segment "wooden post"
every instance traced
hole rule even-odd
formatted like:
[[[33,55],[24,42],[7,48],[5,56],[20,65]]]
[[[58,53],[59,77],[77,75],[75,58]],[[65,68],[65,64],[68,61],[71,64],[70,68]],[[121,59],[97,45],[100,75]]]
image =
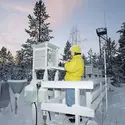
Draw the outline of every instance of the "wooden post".
[[[79,89],[75,89],[75,105],[80,105],[80,90]],[[75,125],[80,125],[80,116],[76,115],[75,116]]]
[[[91,91],[90,90],[86,92],[86,106],[89,108],[91,108],[92,96]]]
[[[32,103],[32,125],[36,125],[36,119],[37,121],[36,116],[36,108],[35,103]]]
[[[55,98],[60,96],[61,95],[61,91],[60,93],[61,90],[54,90],[54,96]],[[55,77],[54,81],[58,81],[59,78],[58,77],[59,71],[56,71],[55,76]]]
[[[36,79],[36,75],[35,66],[35,59],[34,61],[35,55],[35,49],[33,49],[33,65],[32,63],[33,67],[32,73],[33,75],[33,79]]]

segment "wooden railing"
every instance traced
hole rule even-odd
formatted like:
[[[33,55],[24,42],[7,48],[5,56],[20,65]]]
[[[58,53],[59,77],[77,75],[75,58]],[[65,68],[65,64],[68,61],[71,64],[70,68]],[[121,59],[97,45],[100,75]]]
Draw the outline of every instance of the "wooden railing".
[[[56,73],[55,77],[55,81],[48,81],[48,79],[47,68],[45,71],[43,80],[39,80],[33,79],[30,85],[29,86],[37,87],[36,86],[37,83],[41,84],[41,87],[38,92],[38,101],[41,102],[41,110],[44,111],[56,112],[60,113],[69,114],[74,114],[76,118],[75,125],[79,125],[80,123],[80,116],[82,116],[92,118],[95,116],[95,112],[102,101],[106,96],[105,96],[107,93],[107,88],[106,90],[107,84],[105,78],[87,79],[88,80],[78,81],[58,81],[58,70],[64,70],[59,68]],[[69,88],[75,89],[75,103],[72,107],[68,107],[65,102],[66,97],[65,96],[65,89],[66,89]],[[32,89],[31,89],[28,90],[28,85],[26,91],[30,91],[30,93]],[[54,91],[49,91],[49,89],[53,90]],[[51,98],[47,98],[50,96],[51,96]],[[106,100],[107,102],[107,97]],[[107,104],[106,107],[107,109]]]
[[[79,125],[80,119],[79,121],[79,116],[91,117],[92,119],[94,116],[94,114],[99,105],[105,96],[106,94],[105,83],[104,78],[100,79],[96,79],[84,81],[72,81],[74,82],[68,81],[41,81],[41,89],[38,91],[42,91],[44,87],[46,90],[50,88],[55,90],[58,89],[58,92],[60,88],[60,95],[59,95],[55,97],[55,95],[52,99],[48,99],[47,101],[41,103],[41,110],[45,110],[46,111],[62,113],[67,114],[74,114],[76,118],[76,125]],[[64,102],[66,102],[62,100],[65,100],[65,91],[61,91],[68,88],[72,88],[75,89],[75,103],[72,107],[68,107]]]

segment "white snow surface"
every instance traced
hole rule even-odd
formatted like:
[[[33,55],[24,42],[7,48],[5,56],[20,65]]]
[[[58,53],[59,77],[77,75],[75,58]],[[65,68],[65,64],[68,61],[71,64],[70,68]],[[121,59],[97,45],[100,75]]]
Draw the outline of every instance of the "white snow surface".
[[[19,100],[18,110],[18,114],[16,115],[15,116],[14,107],[15,102],[14,97],[15,97],[10,88],[11,98],[11,99],[13,110],[13,112],[11,112],[11,108],[9,103],[9,106],[6,108],[1,110],[0,115],[0,123],[3,123],[0,125],[32,125],[32,114],[30,105],[24,102],[23,94],[24,92],[21,93]]]
[[[103,121],[103,125],[125,125],[125,85],[121,86],[123,87],[117,87],[111,86],[111,88],[113,91],[114,92],[109,91],[111,92],[108,92],[108,113],[106,117],[104,116],[103,117],[102,119],[102,114],[104,115],[104,114],[106,113],[100,113],[99,111],[96,112],[96,116],[95,118],[99,125],[102,125],[102,121]],[[104,109],[105,111],[105,108],[101,108]]]
[[[108,112],[107,117],[104,117],[105,113],[106,112],[104,110],[104,113],[101,113],[101,107],[99,107],[97,111],[96,110],[96,115],[95,119],[98,124],[98,125],[102,125],[102,121],[103,121],[103,125],[124,125],[125,123],[125,86],[121,87],[123,88],[119,88],[113,87],[111,88],[115,91],[111,92],[108,92]],[[3,125],[32,125],[32,116],[31,105],[26,103],[24,100],[24,92],[21,93],[19,100],[18,110],[18,114],[16,116],[14,113],[14,103],[15,103],[14,99],[14,95],[10,89],[11,97],[11,99],[13,108],[13,112],[11,112],[10,104],[7,108],[1,110],[0,115],[0,124]],[[67,118],[63,115],[57,118],[57,119],[52,122],[54,123],[48,123],[48,125],[59,125],[59,119],[62,118],[62,121],[60,121],[61,125],[66,125],[64,124],[70,125],[67,121]],[[39,111],[39,116],[40,122],[39,120],[39,125],[43,125],[42,124],[41,118],[42,119],[41,111]],[[87,125],[95,125],[94,123],[90,123],[93,121],[89,121]],[[102,107],[102,109],[106,110],[105,109],[104,107],[105,103]],[[80,125],[85,125],[84,122]],[[56,120],[58,121],[56,124]],[[65,122],[64,120],[65,118]],[[72,125],[74,124],[70,124]],[[64,123],[61,123],[62,122]]]

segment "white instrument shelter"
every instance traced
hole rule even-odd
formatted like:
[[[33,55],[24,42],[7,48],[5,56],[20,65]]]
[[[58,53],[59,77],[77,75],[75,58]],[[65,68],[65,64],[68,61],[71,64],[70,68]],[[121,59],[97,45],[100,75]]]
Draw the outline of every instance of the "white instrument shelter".
[[[47,42],[46,42],[39,44],[31,46],[33,47],[33,79],[36,79],[36,70],[47,69],[49,68],[47,67],[58,67],[59,59],[59,47],[55,45],[51,44],[53,43]]]

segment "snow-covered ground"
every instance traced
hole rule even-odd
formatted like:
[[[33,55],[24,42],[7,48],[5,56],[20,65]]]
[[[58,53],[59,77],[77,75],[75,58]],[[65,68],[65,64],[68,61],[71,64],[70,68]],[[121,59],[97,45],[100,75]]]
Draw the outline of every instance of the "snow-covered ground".
[[[112,89],[115,91],[110,92],[112,91],[108,92],[108,113],[106,118],[105,115],[106,117],[105,113],[101,113],[98,108],[98,111],[96,113],[96,119],[99,125],[124,125],[125,123],[125,86],[118,88],[120,87],[113,87],[112,85]],[[104,105],[103,104],[102,109],[104,109],[104,112],[105,112],[105,103],[103,103]]]
[[[108,125],[125,125],[125,88],[124,86],[121,88],[114,89],[114,92],[109,92],[108,97],[109,105],[108,112],[108,116],[105,121],[109,124],[105,124]]]
[[[7,108],[3,109],[2,110],[0,114],[0,121],[2,124],[0,125],[31,125],[32,121],[32,114],[30,105],[28,105],[28,104],[24,102],[23,93],[23,91],[20,96],[18,109],[18,113],[19,114],[15,115],[14,108],[14,103],[15,103],[14,99],[14,95],[10,89],[11,97],[12,104],[13,110],[13,112],[11,112],[11,109],[10,104]]]
[[[104,114],[105,114],[104,112],[102,116],[101,110],[100,106],[96,113],[96,118],[95,118],[99,125],[102,125],[103,122],[103,125],[124,125],[125,123],[125,87],[119,88],[117,88],[113,87],[114,91],[112,92],[108,92],[108,101],[109,105],[108,110],[108,115],[105,119]],[[24,97],[23,96],[24,92],[22,92],[20,96],[18,111],[18,113],[19,114],[15,115],[13,110],[13,112],[11,112],[10,104],[7,108],[3,109],[2,110],[0,113],[0,124],[3,125],[32,125],[32,115],[31,108],[30,104],[28,104],[24,101]],[[11,90],[11,99],[13,108],[14,110],[14,95]],[[39,118],[42,118],[41,114],[40,116],[39,114]],[[104,104],[102,107],[104,108]],[[41,124],[41,121],[40,122]]]

